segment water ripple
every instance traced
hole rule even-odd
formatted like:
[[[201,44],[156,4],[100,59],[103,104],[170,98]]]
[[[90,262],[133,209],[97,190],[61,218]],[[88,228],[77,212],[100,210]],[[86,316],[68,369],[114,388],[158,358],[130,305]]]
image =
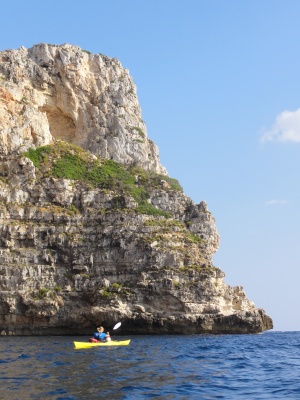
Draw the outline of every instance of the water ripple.
[[[20,340],[10,337],[0,337],[0,400],[58,399],[62,400],[95,399],[142,399],[155,397],[164,399],[300,399],[300,332],[269,332],[261,335],[185,336],[143,336],[131,337],[132,341],[129,347],[85,349],[81,351],[74,351],[73,340],[86,340],[86,338],[58,337],[25,337]]]

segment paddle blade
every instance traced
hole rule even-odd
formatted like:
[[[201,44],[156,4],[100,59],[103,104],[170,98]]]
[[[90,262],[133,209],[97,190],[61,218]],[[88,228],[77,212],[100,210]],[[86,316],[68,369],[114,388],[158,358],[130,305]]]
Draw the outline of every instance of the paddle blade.
[[[114,330],[118,329],[121,325],[121,322],[117,323],[113,328],[113,330]]]

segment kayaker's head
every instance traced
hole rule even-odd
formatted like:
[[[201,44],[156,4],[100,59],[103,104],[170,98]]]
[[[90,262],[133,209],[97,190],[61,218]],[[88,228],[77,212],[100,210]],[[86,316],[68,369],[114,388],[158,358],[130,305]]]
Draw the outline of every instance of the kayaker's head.
[[[100,332],[104,332],[104,328],[101,326],[97,328],[97,331]]]

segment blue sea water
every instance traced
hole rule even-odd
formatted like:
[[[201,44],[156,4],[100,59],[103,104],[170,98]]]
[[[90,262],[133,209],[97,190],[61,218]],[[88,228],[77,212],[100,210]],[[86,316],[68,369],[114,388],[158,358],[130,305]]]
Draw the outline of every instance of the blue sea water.
[[[85,341],[87,337],[0,337],[0,400],[57,399],[73,400],[82,399],[144,399],[148,398],[173,399],[300,399],[300,332],[267,332],[259,335],[223,335],[219,336],[205,335],[177,336],[130,336],[131,344],[126,347],[95,348],[75,350],[72,341]]]

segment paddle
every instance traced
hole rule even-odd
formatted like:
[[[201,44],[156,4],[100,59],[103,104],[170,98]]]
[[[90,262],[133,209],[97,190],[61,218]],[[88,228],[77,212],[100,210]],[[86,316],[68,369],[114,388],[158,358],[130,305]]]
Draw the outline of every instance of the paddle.
[[[121,322],[119,322],[113,327],[113,331],[114,330],[118,329],[121,325]],[[107,341],[111,341],[111,338],[108,331],[107,333],[106,341],[107,339]]]
[[[119,328],[121,326],[121,322],[118,322],[113,328],[113,330],[115,330]]]

